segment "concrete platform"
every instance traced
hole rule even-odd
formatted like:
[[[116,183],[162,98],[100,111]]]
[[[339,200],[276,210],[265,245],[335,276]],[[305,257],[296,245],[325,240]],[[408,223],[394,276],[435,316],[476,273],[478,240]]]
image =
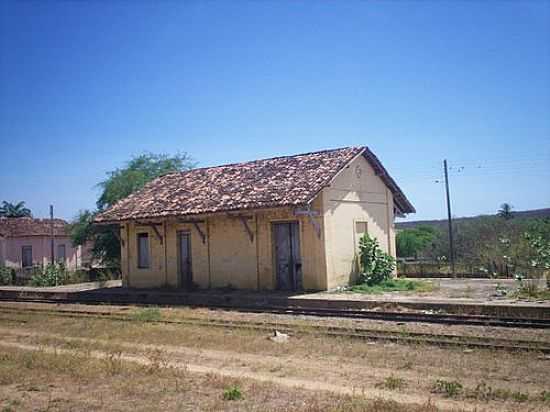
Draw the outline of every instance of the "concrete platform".
[[[174,289],[130,289],[121,287],[119,281],[111,281],[106,284],[84,284],[46,288],[16,287],[0,287],[0,300],[18,300],[22,299],[37,300],[52,300],[61,302],[86,303],[177,305],[248,308],[259,309],[266,307],[287,307],[364,310],[405,312],[410,311],[421,311],[426,312],[524,318],[550,319],[550,302],[527,302],[503,300],[499,301],[487,301],[476,299],[457,299],[395,295],[390,297],[378,295],[365,295],[341,293],[318,293],[304,294],[269,292],[262,293],[258,292],[217,290],[190,292]]]

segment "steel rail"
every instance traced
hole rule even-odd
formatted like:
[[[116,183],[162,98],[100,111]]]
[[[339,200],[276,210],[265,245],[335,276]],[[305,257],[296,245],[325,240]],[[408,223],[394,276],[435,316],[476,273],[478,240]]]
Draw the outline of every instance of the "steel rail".
[[[266,313],[326,317],[336,317],[356,319],[366,319],[399,322],[417,322],[456,325],[485,326],[544,329],[550,329],[550,319],[488,316],[489,315],[465,315],[441,313],[401,312],[348,309],[315,308],[292,306],[273,306],[268,305],[260,307],[254,305],[210,304],[190,304],[177,306],[199,307],[257,313]],[[86,300],[79,301],[72,299],[55,299],[18,297],[20,298],[0,298],[0,301],[9,302],[47,303],[96,304],[107,304],[122,306],[126,305],[143,306],[176,306],[168,304],[147,304],[131,302],[118,302],[112,303],[102,300]]]
[[[161,319],[142,322],[147,322],[163,324],[214,327],[269,331],[277,330],[298,335],[303,334],[350,338],[374,341],[387,341],[396,343],[417,344],[426,344],[438,346],[453,346],[514,351],[535,351],[545,353],[550,353],[550,346],[544,342],[514,339],[444,334],[434,334],[419,332],[395,331],[350,327],[319,325],[299,325],[286,322],[264,322],[241,320],[208,319],[193,317],[188,317],[184,319]],[[134,317],[135,313],[124,314],[111,311],[96,311],[41,308],[21,308],[0,306],[0,311],[9,312],[20,316],[23,312],[38,313],[59,317],[107,319],[118,321],[142,321]],[[17,321],[17,319],[0,318],[0,320]]]

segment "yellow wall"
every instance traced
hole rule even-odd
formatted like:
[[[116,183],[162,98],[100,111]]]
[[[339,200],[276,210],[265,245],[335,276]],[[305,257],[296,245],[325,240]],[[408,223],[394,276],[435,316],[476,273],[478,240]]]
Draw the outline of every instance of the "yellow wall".
[[[361,155],[339,173],[330,185],[323,190],[323,205],[325,229],[327,270],[327,288],[331,289],[354,281],[357,274],[357,246],[360,235],[356,229],[356,222],[366,222],[367,230],[370,236],[377,238],[383,250],[395,256],[395,239],[393,227],[393,196],[382,180],[377,176],[368,162]]]
[[[127,223],[121,228],[123,285],[136,288],[153,287],[181,287],[179,277],[177,231],[188,231],[191,236],[191,253],[193,281],[201,288],[230,286],[245,289],[274,289],[276,285],[276,276],[273,258],[272,223],[284,221],[299,221],[300,241],[304,289],[326,289],[326,266],[324,256],[324,243],[322,230],[320,239],[311,223],[306,216],[296,216],[291,209],[281,208],[251,211],[242,214],[253,217],[246,222],[254,235],[252,242],[241,220],[238,217],[222,214],[194,218],[205,222],[199,224],[206,237],[205,244],[193,224],[183,224],[174,219],[168,219],[162,222],[162,226],[156,226],[164,239],[162,244],[151,227]],[[138,269],[137,264],[137,233],[148,232],[151,255],[151,264],[149,269]],[[320,212],[321,203],[320,198],[311,207]],[[315,218],[322,228],[322,215]]]

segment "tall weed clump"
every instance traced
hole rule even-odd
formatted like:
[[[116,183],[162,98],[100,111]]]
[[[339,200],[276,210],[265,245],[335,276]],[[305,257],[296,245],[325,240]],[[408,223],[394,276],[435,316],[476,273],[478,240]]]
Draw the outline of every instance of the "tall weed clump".
[[[359,279],[359,283],[365,283],[370,286],[376,285],[381,283],[389,278],[396,266],[396,262],[394,258],[383,251],[380,247],[377,239],[371,237],[366,233],[360,238],[359,245],[359,257],[361,272]]]

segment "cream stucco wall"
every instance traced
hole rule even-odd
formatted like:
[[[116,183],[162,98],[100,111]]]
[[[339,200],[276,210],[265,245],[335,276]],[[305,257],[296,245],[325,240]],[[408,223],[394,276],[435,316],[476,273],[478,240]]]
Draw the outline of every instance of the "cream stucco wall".
[[[155,287],[180,287],[178,257],[177,231],[190,232],[193,281],[200,288],[229,286],[242,289],[270,290],[276,288],[276,277],[273,259],[272,224],[278,222],[297,221],[299,225],[300,246],[304,289],[320,290],[326,288],[326,267],[324,255],[324,234],[322,230],[319,237],[308,217],[301,215],[295,215],[293,210],[285,208],[278,209],[260,209],[242,213],[252,219],[247,219],[248,225],[253,234],[252,241],[239,216],[222,213],[205,216],[197,216],[192,219],[202,221],[199,225],[206,237],[204,242],[194,225],[189,223],[178,223],[177,219],[156,220],[157,228],[163,239],[162,243],[151,227],[146,225],[139,226],[134,222],[124,224],[121,228],[122,249],[121,254],[121,261],[123,285],[136,288]],[[149,233],[151,263],[148,269],[137,268],[137,233]],[[322,229],[321,197],[313,203],[312,208],[320,213],[315,219]]]
[[[373,169],[363,156],[359,156],[337,175],[330,185],[323,190],[323,204],[327,273],[327,289],[331,289],[354,281],[358,272],[357,259],[357,247],[360,234],[357,233],[357,222],[366,222],[367,231],[370,236],[377,238],[383,250],[395,257],[395,241],[393,207],[393,197],[391,192],[384,183],[375,173]]]

